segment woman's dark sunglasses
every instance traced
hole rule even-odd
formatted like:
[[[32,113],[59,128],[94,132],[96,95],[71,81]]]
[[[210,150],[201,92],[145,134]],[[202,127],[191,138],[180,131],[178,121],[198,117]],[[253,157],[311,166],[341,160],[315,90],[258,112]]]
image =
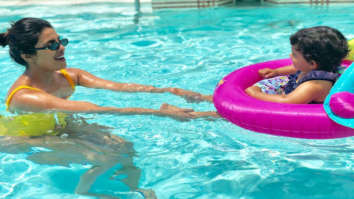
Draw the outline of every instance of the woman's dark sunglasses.
[[[59,42],[56,41],[50,44],[45,47],[37,48],[34,49],[39,50],[43,50],[47,49],[52,50],[54,51],[59,49],[60,45],[60,44],[64,46],[68,46],[67,45],[69,42],[69,40],[65,38],[61,39],[59,39]]]

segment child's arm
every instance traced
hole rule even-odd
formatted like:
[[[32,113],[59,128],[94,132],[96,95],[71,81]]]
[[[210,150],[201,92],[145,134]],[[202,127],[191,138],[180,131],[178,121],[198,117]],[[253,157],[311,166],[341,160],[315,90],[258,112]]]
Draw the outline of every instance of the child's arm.
[[[290,66],[279,67],[281,68],[273,69],[267,68],[261,69],[258,71],[259,75],[263,77],[264,78],[271,78],[276,76],[285,75],[289,75],[294,73],[298,70],[292,65],[288,65]]]
[[[263,100],[265,101],[282,103],[295,104],[305,104],[309,103],[313,101],[322,101],[328,93],[331,87],[330,82],[328,85],[325,83],[320,83],[316,80],[317,81],[310,81],[303,83],[300,85],[293,91],[287,95],[274,95],[263,93],[259,87],[250,87],[245,90],[247,94],[257,99]]]

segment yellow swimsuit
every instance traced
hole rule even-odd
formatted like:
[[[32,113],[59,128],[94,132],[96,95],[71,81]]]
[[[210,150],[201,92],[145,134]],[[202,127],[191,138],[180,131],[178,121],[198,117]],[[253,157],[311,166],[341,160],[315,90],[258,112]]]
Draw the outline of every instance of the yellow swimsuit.
[[[66,121],[67,114],[63,113],[32,113],[30,114],[25,114],[9,117],[0,116],[0,136],[27,136],[31,137],[36,136],[51,135],[55,135],[60,134],[59,129],[65,128],[67,124]]]
[[[33,136],[52,135],[56,135],[60,132],[56,131],[60,128],[65,128],[66,124],[66,120],[65,119],[67,115],[64,113],[34,113],[30,114],[26,114],[10,117],[6,117],[0,116],[0,136]],[[6,101],[7,110],[12,100],[13,95],[18,91],[22,89],[31,89],[37,91],[44,92],[40,89],[36,88],[25,85],[23,85],[14,89],[9,95]],[[73,89],[75,89],[75,84],[65,69],[59,70],[64,76]]]

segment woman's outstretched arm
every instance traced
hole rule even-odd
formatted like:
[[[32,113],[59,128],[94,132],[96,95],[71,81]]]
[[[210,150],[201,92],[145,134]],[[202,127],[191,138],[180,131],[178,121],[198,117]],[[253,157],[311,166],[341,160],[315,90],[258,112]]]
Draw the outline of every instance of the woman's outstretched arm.
[[[121,83],[103,79],[95,76],[86,71],[80,69],[74,68],[67,69],[67,70],[71,76],[76,77],[72,79],[76,80],[76,84],[90,88],[107,89],[115,91],[130,92],[142,92],[161,93],[168,92],[182,97],[186,99],[187,101],[192,102],[208,101],[212,102],[212,96],[206,95],[201,94],[197,92],[186,90],[178,88],[158,88],[150,85],[146,85],[131,83]]]

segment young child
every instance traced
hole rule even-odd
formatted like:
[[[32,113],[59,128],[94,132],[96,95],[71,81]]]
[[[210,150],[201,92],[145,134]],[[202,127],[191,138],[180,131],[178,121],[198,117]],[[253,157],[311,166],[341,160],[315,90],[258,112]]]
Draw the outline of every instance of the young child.
[[[342,60],[348,53],[348,46],[346,38],[337,30],[326,26],[317,26],[319,27],[305,28],[300,30],[290,37],[290,42],[292,47],[292,51],[290,55],[292,61],[292,65],[274,69],[267,68],[259,70],[259,74],[264,78],[272,78],[261,81],[246,89],[246,93],[253,97],[266,101],[295,104],[322,103],[339,75],[338,70]]]

